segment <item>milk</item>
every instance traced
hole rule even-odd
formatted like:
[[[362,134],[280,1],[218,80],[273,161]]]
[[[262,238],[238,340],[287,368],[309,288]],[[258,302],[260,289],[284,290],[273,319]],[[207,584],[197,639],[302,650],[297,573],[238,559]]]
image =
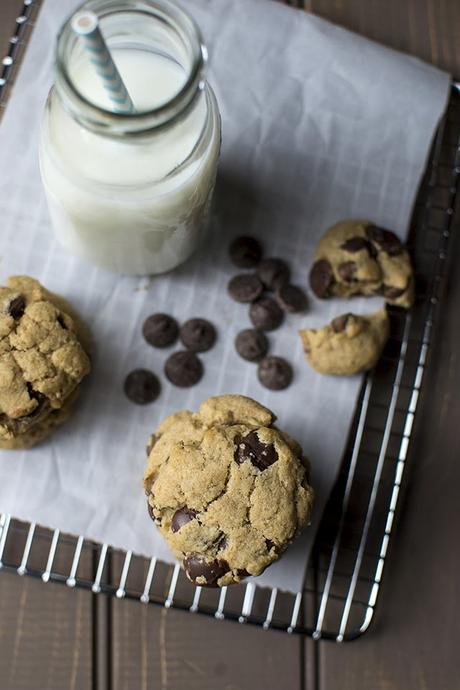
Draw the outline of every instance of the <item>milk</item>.
[[[119,272],[141,275],[168,271],[187,259],[197,246],[203,232],[213,189],[220,146],[220,125],[217,107],[212,91],[206,85],[185,117],[160,130],[133,136],[116,137],[99,133],[81,124],[68,111],[55,91],[51,92],[44,120],[40,149],[40,165],[53,226],[58,239],[72,252],[91,262]],[[181,90],[187,75],[177,62],[157,53],[129,48],[112,49],[112,55],[138,112],[149,111],[170,101]],[[93,104],[110,111],[111,104],[93,66],[84,53],[69,66],[69,74],[77,91]]]

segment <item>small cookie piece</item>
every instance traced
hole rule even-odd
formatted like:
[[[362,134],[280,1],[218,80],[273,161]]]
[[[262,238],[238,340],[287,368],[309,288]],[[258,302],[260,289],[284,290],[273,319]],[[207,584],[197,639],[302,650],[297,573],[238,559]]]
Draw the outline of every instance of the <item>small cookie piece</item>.
[[[194,584],[209,587],[221,587],[239,582],[249,575],[257,575],[278,558],[303,527],[309,523],[313,493],[308,481],[308,461],[302,457],[301,447],[286,434],[274,427],[275,417],[272,412],[252,399],[237,395],[225,395],[208,399],[202,404],[198,413],[183,411],[166,418],[154,433],[156,441],[150,451],[144,476],[144,486],[151,516],[165,539],[182,564],[187,576]]]
[[[290,270],[287,264],[282,260],[278,258],[268,258],[262,261],[261,261],[257,268],[257,274],[266,289],[274,291],[278,289],[290,281]]]
[[[205,352],[209,350],[214,346],[217,336],[216,331],[212,323],[205,319],[201,318],[193,318],[185,322],[180,329],[180,339],[187,349],[193,352]]]
[[[262,297],[251,304],[249,313],[251,321],[256,329],[259,329],[265,331],[271,331],[277,329],[282,323],[284,319],[284,313],[277,303],[272,298],[266,297]]]
[[[274,356],[268,356],[261,361],[258,368],[258,376],[259,380],[264,387],[270,390],[276,390],[276,391],[285,389],[291,384],[293,377],[293,373],[291,365],[283,358]]]
[[[158,313],[150,316],[144,321],[142,332],[145,339],[151,346],[158,348],[165,348],[174,344],[178,338],[179,328],[177,321],[170,315],[163,313]]]
[[[67,306],[63,299],[47,290],[35,279],[25,276],[8,278],[7,287],[0,288],[0,447],[28,447],[41,440],[61,421],[65,419],[66,415],[54,415],[54,422],[45,425],[45,419],[55,410],[60,410],[75,392],[81,381],[90,371],[89,358],[80,340],[80,324],[65,310]],[[40,425],[40,431],[33,435],[31,430]]]
[[[286,311],[290,313],[297,313],[305,311],[307,308],[307,298],[303,290],[299,286],[288,283],[279,288],[276,293],[276,298],[280,306]]]
[[[188,351],[180,351],[172,354],[166,361],[164,368],[165,375],[172,384],[178,387],[190,387],[197,384],[201,379],[204,373],[202,363],[195,353]]]
[[[266,335],[262,331],[255,329],[246,329],[239,332],[235,340],[235,347],[239,355],[244,359],[251,362],[258,362],[267,354],[269,345]]]
[[[241,274],[233,277],[228,284],[228,293],[233,300],[243,303],[249,303],[254,301],[263,293],[263,285],[259,278],[253,274]]]
[[[248,236],[242,236],[235,239],[230,245],[229,250],[230,258],[233,264],[239,268],[254,268],[259,262],[262,256],[262,248],[259,242],[255,238]]]
[[[346,314],[336,317],[330,324],[318,329],[303,329],[300,333],[307,359],[313,368],[320,373],[332,375],[351,375],[368,370],[374,367],[381,355],[389,336],[389,318],[385,309],[368,316],[362,316],[351,314]]]
[[[153,372],[145,369],[137,369],[129,373],[124,382],[124,391],[129,400],[136,404],[143,405],[148,404],[156,400],[160,394],[161,388],[160,382]]]
[[[391,232],[378,227],[366,220],[347,220],[336,224],[328,230],[318,244],[315,254],[315,261],[310,272],[310,286],[315,295],[320,298],[326,298],[333,295],[347,298],[354,295],[382,295],[388,303],[405,308],[411,307],[414,299],[414,284],[413,271],[409,254],[397,236]]]

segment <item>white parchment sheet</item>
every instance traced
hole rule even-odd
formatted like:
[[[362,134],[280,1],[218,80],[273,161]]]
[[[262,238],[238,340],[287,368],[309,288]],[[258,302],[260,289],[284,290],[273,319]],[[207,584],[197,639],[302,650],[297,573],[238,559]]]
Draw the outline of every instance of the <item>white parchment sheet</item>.
[[[51,80],[54,40],[60,24],[78,3],[71,0],[45,0],[0,129],[0,278],[23,273],[36,276],[49,288],[68,297],[91,328],[94,338],[93,372],[83,388],[78,407],[72,419],[47,442],[30,451],[0,451],[0,510],[28,520],[169,561],[173,559],[149,518],[141,485],[147,436],[165,415],[182,408],[197,409],[202,398],[231,391],[249,395],[276,411],[280,425],[301,442],[312,463],[316,501],[313,524],[280,561],[259,578],[259,583],[297,592],[302,583],[316,527],[338,471],[362,378],[330,378],[317,375],[304,361],[297,329],[307,325],[318,325],[351,308],[346,302],[311,300],[308,315],[288,317],[283,327],[269,336],[272,353],[288,357],[296,371],[293,385],[284,392],[268,392],[257,382],[256,367],[239,359],[234,350],[234,336],[249,323],[246,306],[233,303],[226,294],[226,283],[234,272],[225,254],[230,237],[243,232],[261,237],[268,255],[281,256],[291,263],[294,282],[306,286],[315,243],[323,231],[333,222],[346,217],[366,217],[404,236],[434,131],[444,109],[449,89],[449,76],[416,60],[386,49],[307,14],[267,0],[190,0],[183,2],[201,26],[211,57],[209,78],[217,94],[223,119],[223,148],[210,238],[192,260],[170,275],[149,280],[117,276],[84,263],[68,254],[53,239],[38,170],[37,145],[41,112]],[[175,389],[163,379],[162,368],[168,353],[150,348],[140,335],[143,318],[156,311],[167,311],[180,320],[203,315],[215,323],[220,334],[216,348],[202,356],[206,372],[201,384],[190,390]],[[122,388],[125,375],[137,366],[151,368],[162,376],[163,390],[158,402],[141,409],[125,399]],[[371,311],[379,300],[354,300],[354,310]]]

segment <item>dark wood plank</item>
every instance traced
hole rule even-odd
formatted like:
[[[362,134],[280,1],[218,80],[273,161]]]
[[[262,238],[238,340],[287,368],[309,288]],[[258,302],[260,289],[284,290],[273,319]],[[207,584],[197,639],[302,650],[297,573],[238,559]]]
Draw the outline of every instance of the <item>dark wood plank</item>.
[[[460,78],[460,3],[456,0],[304,0],[305,7],[314,13],[381,43],[415,55],[448,71]]]

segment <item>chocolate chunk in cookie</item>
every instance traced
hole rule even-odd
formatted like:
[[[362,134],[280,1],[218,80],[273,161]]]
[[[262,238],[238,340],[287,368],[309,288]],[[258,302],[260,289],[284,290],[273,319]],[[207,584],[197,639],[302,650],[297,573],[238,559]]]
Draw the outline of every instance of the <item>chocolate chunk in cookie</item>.
[[[264,333],[262,331],[255,329],[246,329],[239,332],[235,341],[235,347],[239,355],[244,359],[251,362],[258,362],[267,354],[269,345],[268,340]]]
[[[206,561],[203,555],[195,552],[186,556],[183,561],[184,569],[189,580],[196,585],[211,587],[218,587],[218,580],[227,574],[229,570],[229,564],[224,559],[215,559],[211,561]]]
[[[307,308],[307,298],[303,290],[299,287],[288,283],[289,284],[284,285],[277,290],[276,298],[280,306],[286,311],[290,313],[297,313],[305,311]]]
[[[334,281],[333,271],[330,262],[325,259],[320,259],[314,263],[310,272],[310,285],[313,292],[317,297],[321,299],[329,296],[330,289]]]
[[[250,461],[252,465],[261,471],[265,470],[278,460],[278,455],[273,444],[265,444],[260,441],[256,431],[253,431],[244,437],[237,435],[234,440],[236,447],[234,457],[235,461],[240,464],[246,461]]]
[[[268,356],[261,361],[258,368],[258,378],[262,385],[270,390],[281,390],[285,389],[291,384],[293,377],[293,373],[291,365],[283,358],[274,356]]]
[[[217,336],[216,331],[212,323],[205,319],[201,318],[194,318],[185,322],[180,329],[180,338],[185,347],[193,352],[205,352],[209,350],[214,346]]]
[[[190,509],[186,506],[179,509],[175,512],[171,521],[171,529],[174,533],[178,532],[181,528],[197,517],[197,511]]]
[[[19,319],[23,314],[26,306],[25,299],[22,295],[18,295],[11,300],[8,305],[8,314],[15,319]]]
[[[265,331],[271,331],[277,329],[282,323],[284,319],[284,313],[278,304],[272,299],[268,297],[261,297],[251,305],[249,315],[250,313],[250,318],[255,328]]]
[[[259,262],[262,256],[262,248],[259,242],[255,238],[248,236],[242,236],[235,239],[230,245],[229,250],[230,258],[233,264],[239,268],[254,268]]]
[[[331,325],[335,333],[339,333],[344,331],[351,315],[348,313],[334,318],[331,322]]]
[[[166,376],[171,383],[178,387],[190,387],[198,383],[201,379],[204,373],[202,363],[195,353],[188,351],[180,351],[171,355],[166,361],[164,369]]]
[[[264,286],[268,290],[276,290],[289,282],[290,276],[290,271],[288,265],[282,260],[278,258],[269,258],[262,261],[257,268],[257,274]]]
[[[250,303],[257,299],[263,293],[263,285],[257,276],[253,274],[242,274],[234,277],[229,281],[228,288],[229,295],[236,301],[243,303]]]
[[[179,329],[177,322],[174,318],[167,314],[161,313],[150,315],[144,322],[142,331],[145,339],[150,345],[159,348],[165,348],[175,343],[178,337]]]
[[[124,392],[129,399],[136,404],[143,405],[151,403],[157,399],[160,393],[161,387],[160,382],[153,372],[145,369],[138,369],[129,373],[124,382]]]
[[[404,248],[399,238],[392,232],[373,225],[371,225],[366,228],[366,235],[380,250],[384,251],[391,256],[397,256],[403,253]]]

